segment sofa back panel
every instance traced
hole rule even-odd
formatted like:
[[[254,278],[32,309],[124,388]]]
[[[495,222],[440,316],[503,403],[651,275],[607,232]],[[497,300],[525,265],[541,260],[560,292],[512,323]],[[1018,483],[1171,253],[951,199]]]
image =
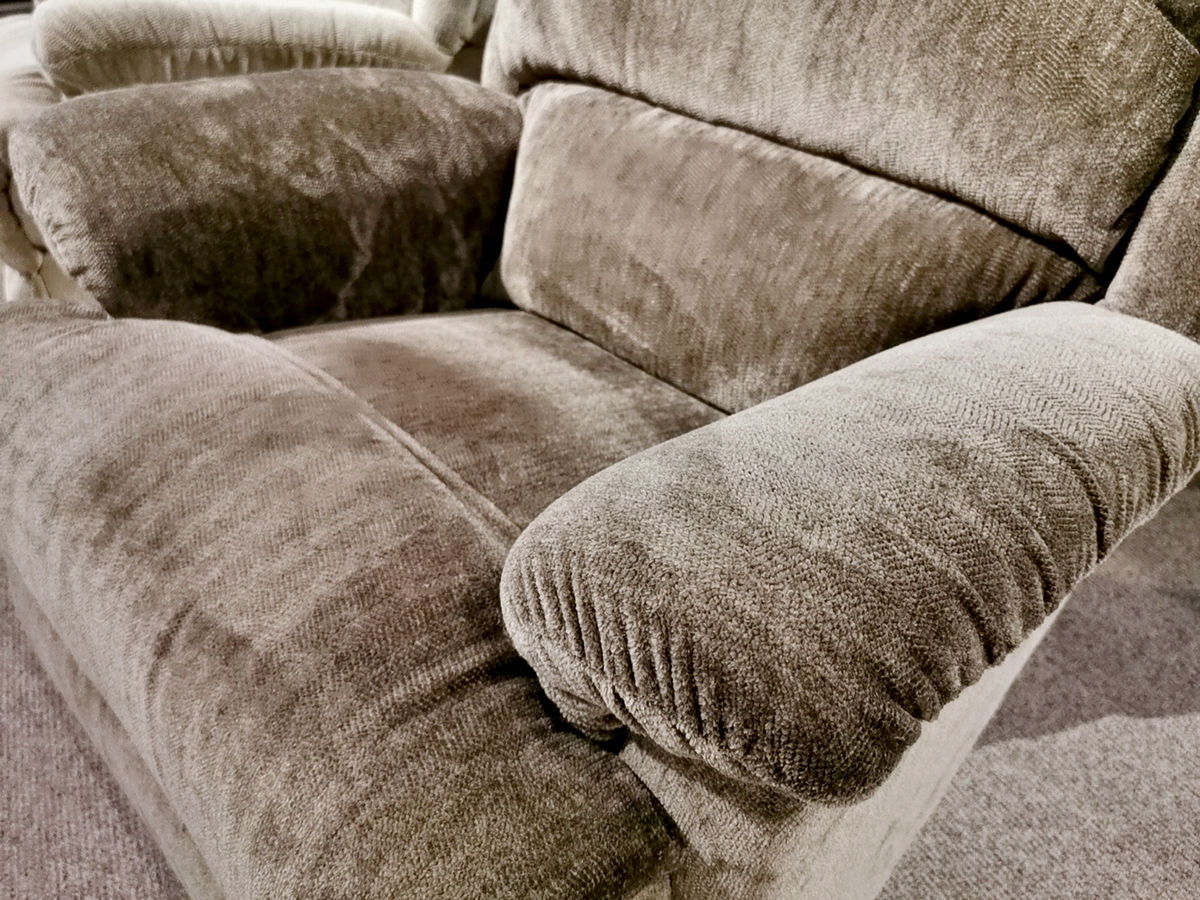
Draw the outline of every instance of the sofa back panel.
[[[552,319],[678,387],[726,411],[743,409],[902,341],[993,312],[1050,299],[1093,299],[1101,288],[1081,265],[971,207],[732,129],[710,125],[596,88],[548,82],[530,92],[501,259],[504,286],[518,305]]]
[[[568,0],[554,3],[502,0],[491,33],[484,84],[515,92],[541,80],[556,78],[598,84],[710,122],[736,127],[962,199],[1039,236],[1068,243],[1098,272],[1129,223],[1132,208],[1167,157],[1174,127],[1190,103],[1200,56],[1157,10],[1140,0],[973,0],[865,0],[853,3],[812,0]]]
[[[669,825],[648,791],[614,755],[560,726],[547,713],[538,683],[505,634],[498,605],[498,574],[516,528],[419,445],[338,383],[269,342],[183,323],[106,318],[48,304],[12,303],[0,308],[0,547],[88,681],[98,690],[228,897],[625,898],[671,865],[674,842]]]

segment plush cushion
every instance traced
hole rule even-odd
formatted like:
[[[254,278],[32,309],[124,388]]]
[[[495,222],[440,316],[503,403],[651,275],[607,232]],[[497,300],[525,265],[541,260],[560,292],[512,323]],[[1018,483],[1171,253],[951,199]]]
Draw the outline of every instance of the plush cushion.
[[[9,140],[15,181],[47,244],[64,269],[114,314],[182,318],[237,329],[271,329],[317,321],[464,306],[474,301],[497,253],[521,118],[511,99],[451,76],[395,71],[342,69],[267,74],[111,91],[73,99],[15,127]]]
[[[897,343],[990,313],[1051,299],[1095,299],[1102,287],[1078,263],[971,207],[728,128],[713,126],[596,88],[548,82],[537,86],[525,99],[525,122],[502,252],[502,276],[507,292],[518,305],[563,324],[658,377],[727,411],[744,409]]]
[[[1150,196],[1143,216],[1132,236],[1103,305],[1159,324],[1200,341],[1200,186],[1200,133],[1195,128],[1194,113],[1184,133],[1184,143],[1161,182]]]
[[[149,0],[55,0],[36,9],[37,55],[50,79],[68,95],[139,84],[236,74],[331,66],[376,66],[441,71],[451,59],[409,15],[378,5],[340,0]]]
[[[619,463],[562,497],[528,527],[508,556],[501,590],[506,626],[562,713],[597,737],[629,726],[675,755],[700,759],[721,773],[821,801],[862,799],[885,780],[926,722],[1037,627],[1077,580],[1187,480],[1200,461],[1200,346],[1151,323],[1083,304],[1059,303],[1018,310],[913,341]]]
[[[522,528],[553,500],[587,477],[632,454],[722,417],[719,412],[540,317],[516,310],[488,310],[315,327],[271,336],[279,345],[330,374],[423,444]]]
[[[514,92],[541,80],[558,78],[600,85],[697,118],[739,128],[964,200],[1041,237],[1066,242],[1097,272],[1132,220],[1134,206],[1166,158],[1175,125],[1189,105],[1200,66],[1200,54],[1145,0],[1008,0],[970,4],[955,0],[872,0],[847,4],[809,0],[630,0],[562,0],[552,3],[501,2],[493,27],[483,83]]]
[[[418,444],[337,383],[269,342],[182,323],[105,319],[39,304],[9,304],[0,311],[0,385],[0,543],[14,572],[114,716],[227,898],[342,897],[616,898],[629,896],[672,863],[674,840],[654,799],[616,756],[555,723],[533,676],[504,634],[497,597],[500,566],[516,528]]]

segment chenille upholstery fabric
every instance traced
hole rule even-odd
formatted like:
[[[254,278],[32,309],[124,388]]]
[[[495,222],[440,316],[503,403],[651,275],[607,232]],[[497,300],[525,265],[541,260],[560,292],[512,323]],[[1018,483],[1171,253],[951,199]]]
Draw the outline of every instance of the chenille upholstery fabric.
[[[444,71],[453,52],[437,47],[430,34],[408,15],[394,9],[358,2],[289,3],[217,0],[55,0],[36,10],[37,54],[48,77],[68,95],[150,83],[249,73],[337,66],[397,68],[430,71]]]
[[[523,533],[507,559],[501,594],[508,631],[563,714],[593,736],[631,727],[674,755],[701,760],[723,774],[828,803],[861,799],[883,782],[927,721],[1021,642],[1098,560],[1188,481],[1200,459],[1200,346],[1159,326],[1085,304],[1057,303],[1017,310],[904,344],[785,395],[621,462],[563,496]]]
[[[1184,132],[1186,140],[1148,202],[1144,213],[1131,237],[1121,265],[1102,304],[1118,311],[1149,320],[1200,341],[1200,305],[1197,301],[1197,290],[1200,285],[1200,164],[1200,133],[1195,128],[1194,112]]]
[[[729,128],[714,126],[596,88],[562,83],[536,85],[524,98],[525,120],[502,252],[503,285],[516,304],[563,324],[633,364],[726,411],[742,410],[895,344],[982,316],[1046,300],[1095,300],[1103,288],[1080,264],[971,207]]]
[[[0,309],[0,372],[7,394],[0,424],[0,518],[7,561],[85,677],[103,698],[227,897],[408,897],[613,898],[629,896],[673,864],[674,839],[658,804],[616,756],[556,724],[533,675],[504,634],[497,595],[500,565],[516,529],[502,514],[395,426],[326,375],[266,341],[183,323],[106,319],[104,315],[23,302]]]
[[[319,321],[465,306],[473,302],[497,255],[521,119],[514,101],[452,76],[388,70],[340,69],[262,74],[104,92],[72,99],[14,127],[10,139],[14,180],[43,238],[64,269],[115,315],[180,318],[237,330],[267,330]]]
[[[412,436],[506,514],[518,527],[524,527],[547,505],[587,477],[632,454],[721,418],[720,412],[654,378],[566,330],[522,310],[488,310],[316,327],[272,335],[272,339],[309,363],[329,373]]]
[[[742,129],[789,146],[837,158],[869,171],[958,198],[1045,239],[1065,242],[1098,272],[1136,214],[1136,205],[1167,157],[1176,124],[1190,105],[1200,54],[1153,6],[1141,0],[1008,0],[998,3],[963,3],[958,0],[870,0],[854,3],[770,0],[633,0],[625,4],[571,0],[542,4],[514,0],[498,5],[484,71],[484,84],[515,93],[541,80],[563,79],[605,87],[699,119]]]

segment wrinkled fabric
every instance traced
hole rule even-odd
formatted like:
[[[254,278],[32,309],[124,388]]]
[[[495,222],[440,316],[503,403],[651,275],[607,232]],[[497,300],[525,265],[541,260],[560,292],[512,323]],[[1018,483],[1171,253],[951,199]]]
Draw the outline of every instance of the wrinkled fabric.
[[[869,171],[958,198],[1045,239],[1066,242],[1097,272],[1133,220],[1135,205],[1167,157],[1175,125],[1190,105],[1192,87],[1200,73],[1200,54],[1155,8],[1141,0],[1007,0],[966,3],[956,0],[869,0],[853,3],[782,0],[631,0],[567,0],[540,4],[505,0],[496,11],[483,83],[514,93],[542,80],[563,79],[602,86],[699,119],[743,129],[800,149],[838,158]]]
[[[993,313],[1051,299],[1095,300],[1103,288],[1081,265],[971,207],[737,131],[716,127],[596,88],[555,83],[540,85],[524,98],[525,123],[502,251],[501,272],[506,291],[516,304],[564,325],[646,371],[728,412],[744,409],[903,341]]]
[[[383,5],[357,2],[245,0],[145,0],[56,0],[34,11],[37,56],[50,80],[68,95],[142,84],[284,70],[345,66],[444,71],[451,56],[433,43],[428,33],[409,16]]]
[[[726,776],[782,789],[821,803],[861,800],[884,782],[928,720],[1022,642],[1087,571],[1186,482],[1200,463],[1200,346],[1158,326],[1084,304],[1061,303],[1022,309],[910,342],[615,465],[558,500],[525,530],[506,561],[501,592],[507,630],[564,716],[595,737],[633,728],[676,756],[700,759]]]
[[[269,342],[182,323],[122,320],[38,304],[9,304],[0,311],[0,385],[0,539],[11,567],[122,727],[227,898],[624,898],[673,865],[674,841],[662,813],[641,783],[614,755],[555,723],[533,675],[504,634],[497,597],[500,567],[516,527],[413,440],[337,383]]]
[[[414,317],[341,326],[322,326],[272,336],[282,347],[330,374],[411,435],[522,528],[569,488],[625,457],[721,418],[719,411],[667,385],[579,337],[536,316],[521,311],[501,310]]]
[[[513,101],[456,77],[409,72],[343,69],[268,74],[112,91],[72,99],[14,127],[10,140],[14,179],[51,252],[65,270],[113,314],[185,319],[235,330],[267,330],[316,322],[472,305],[497,256],[521,118]]]

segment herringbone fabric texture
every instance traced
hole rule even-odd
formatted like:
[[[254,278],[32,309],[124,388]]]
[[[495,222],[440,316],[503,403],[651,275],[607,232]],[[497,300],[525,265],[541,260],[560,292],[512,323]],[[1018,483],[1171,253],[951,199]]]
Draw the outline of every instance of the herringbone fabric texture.
[[[926,721],[1023,640],[1083,575],[1190,479],[1200,460],[1200,347],[1158,326],[1082,304],[1046,304],[994,317],[899,346],[778,398],[619,463],[562,497],[524,532],[507,558],[501,595],[509,632],[564,715],[595,736],[630,727],[673,754],[701,760],[726,775],[831,803],[858,800],[884,781]]]

